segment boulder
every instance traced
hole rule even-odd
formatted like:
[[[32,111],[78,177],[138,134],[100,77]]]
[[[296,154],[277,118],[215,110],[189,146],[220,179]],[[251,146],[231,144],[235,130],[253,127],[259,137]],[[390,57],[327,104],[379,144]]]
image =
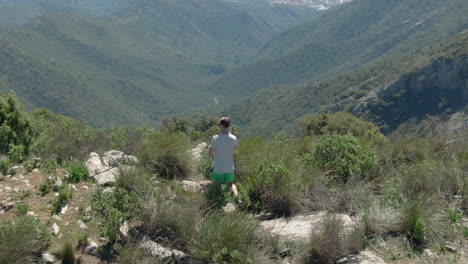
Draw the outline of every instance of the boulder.
[[[385,263],[382,259],[372,252],[367,250],[363,250],[365,251],[361,251],[356,257],[358,261],[359,264],[385,264]]]
[[[208,144],[206,142],[202,142],[194,148],[189,150],[188,151],[192,157],[194,161],[200,161],[202,156],[202,152],[208,147]]]
[[[106,152],[103,154],[103,162],[105,166],[113,167],[117,167],[121,165],[136,165],[134,164],[138,163],[138,159],[134,156],[126,155],[123,152],[115,150],[111,150]]]
[[[51,228],[51,232],[54,236],[58,236],[60,232],[60,230],[59,226],[55,223],[54,223]]]
[[[177,264],[181,262],[186,258],[186,254],[183,252],[178,250],[166,248],[159,244],[151,240],[146,236],[145,236],[141,242],[140,241],[139,247],[144,249],[148,251],[149,254],[154,257],[164,260],[175,260]]]
[[[129,226],[127,221],[125,221],[121,227],[120,226],[119,230],[123,236],[123,237],[128,238],[129,230]]]
[[[270,232],[275,235],[277,235],[283,240],[308,240],[312,232],[321,222],[326,216],[327,212],[322,211],[314,214],[301,216],[297,216],[286,219],[284,218],[270,220],[261,222],[261,226],[266,230]],[[352,220],[349,215],[341,214],[337,214],[335,215],[343,220],[345,229],[349,229],[354,226],[354,222]]]
[[[98,245],[96,242],[90,239],[88,239],[88,242],[86,248],[85,247],[84,252],[85,254],[94,255],[97,253]]]
[[[128,156],[123,153],[124,152],[112,150],[104,153],[102,162],[97,153],[91,153],[89,158],[85,164],[88,169],[90,176],[94,178],[98,184],[102,186],[111,185],[115,184],[116,180],[116,176],[118,173],[119,168],[125,168],[127,164],[133,165],[138,162],[137,158],[133,156]]]
[[[85,165],[87,168],[89,172],[90,176],[92,176],[103,172],[109,169],[109,167],[104,165],[101,160],[98,154],[94,152],[93,151],[90,155],[89,159],[86,161]]]
[[[102,186],[106,186],[115,184],[116,180],[116,176],[118,173],[119,168],[115,167],[108,170],[98,174],[96,174],[93,176],[97,183]]]
[[[88,227],[87,226],[82,220],[78,220],[77,222],[77,226],[78,225],[80,229],[87,229]]]
[[[206,190],[211,183],[211,181],[205,180],[207,181],[202,181],[198,182],[192,181],[183,180],[181,183],[184,190],[190,192],[200,192]]]
[[[56,262],[56,260],[54,256],[48,252],[44,252],[42,255],[41,262],[44,264],[52,264]]]
[[[231,213],[236,211],[236,207],[235,205],[231,203],[228,203],[222,208],[225,213]]]

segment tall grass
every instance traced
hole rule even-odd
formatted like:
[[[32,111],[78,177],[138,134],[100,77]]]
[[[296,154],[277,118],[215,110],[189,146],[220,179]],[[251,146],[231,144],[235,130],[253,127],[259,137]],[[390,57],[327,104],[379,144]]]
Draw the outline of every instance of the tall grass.
[[[191,173],[193,169],[191,156],[187,152],[190,146],[190,141],[187,135],[183,133],[158,133],[148,137],[140,149],[139,156],[141,164],[164,179],[180,179],[187,178]]]
[[[364,244],[361,240],[359,230],[345,230],[343,220],[335,215],[328,215],[320,224],[318,228],[312,232],[308,248],[303,254],[301,263],[308,264],[332,264],[341,258],[351,253],[358,251],[364,247]]]
[[[21,216],[12,220],[7,220],[0,223],[0,263],[5,264],[15,264],[32,263],[37,261],[40,259],[41,253],[47,249],[50,243],[51,236],[49,230],[38,220],[30,216]]]
[[[265,249],[261,248],[262,242],[259,233],[259,225],[249,216],[242,214],[216,214],[207,215],[201,222],[193,239],[190,244],[190,251],[196,263],[210,263],[214,264],[235,263],[254,263],[258,264],[265,263],[273,263],[273,260],[268,258]]]

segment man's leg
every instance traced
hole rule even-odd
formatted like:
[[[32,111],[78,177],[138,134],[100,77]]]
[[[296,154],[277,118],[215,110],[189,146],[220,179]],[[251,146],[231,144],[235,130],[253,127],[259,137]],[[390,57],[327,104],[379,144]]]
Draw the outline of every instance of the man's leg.
[[[228,182],[227,184],[230,189],[232,194],[236,197],[238,196],[238,191],[236,185],[232,182]]]
[[[230,189],[232,194],[236,197],[238,196],[238,192],[237,188],[234,183],[235,179],[235,175],[233,171],[232,173],[229,173],[225,174],[225,181]]]

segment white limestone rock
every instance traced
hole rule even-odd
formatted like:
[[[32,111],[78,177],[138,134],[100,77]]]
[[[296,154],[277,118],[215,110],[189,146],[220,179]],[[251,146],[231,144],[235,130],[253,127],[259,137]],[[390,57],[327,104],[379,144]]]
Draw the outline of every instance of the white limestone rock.
[[[194,148],[189,150],[188,149],[188,153],[192,156],[193,160],[197,162],[201,160],[202,154],[205,149],[207,149],[208,145],[206,142],[202,142]]]
[[[46,252],[42,253],[41,263],[42,262],[44,264],[52,264],[56,262],[56,260],[54,256],[48,252]]]
[[[145,236],[139,245],[139,247],[144,249],[148,251],[149,254],[154,257],[164,260],[175,260],[176,262],[180,262],[184,259],[186,258],[186,254],[183,252],[178,250],[166,248],[159,244],[151,240],[147,237]]]
[[[98,245],[96,242],[90,239],[88,239],[88,244],[85,249],[84,252],[86,254],[91,255],[95,255],[97,253]]]
[[[326,216],[327,212],[322,211],[314,214],[301,216],[297,216],[287,219],[283,218],[270,220],[261,222],[261,226],[266,230],[279,237],[284,240],[301,240],[305,241],[309,239],[313,230],[315,230]],[[354,226],[354,222],[352,220],[349,215],[341,214],[336,214],[336,216],[343,220],[345,230],[349,229]]]
[[[55,223],[54,223],[51,228],[51,232],[54,236],[58,236],[60,233],[60,227]]]

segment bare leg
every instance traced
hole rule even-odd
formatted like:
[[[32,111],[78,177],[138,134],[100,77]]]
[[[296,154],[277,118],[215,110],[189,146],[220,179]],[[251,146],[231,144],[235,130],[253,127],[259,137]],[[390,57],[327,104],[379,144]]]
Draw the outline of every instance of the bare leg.
[[[233,182],[229,182],[228,184],[227,182],[228,187],[230,187],[232,195],[233,194],[236,198],[238,195],[238,191],[236,186]]]

